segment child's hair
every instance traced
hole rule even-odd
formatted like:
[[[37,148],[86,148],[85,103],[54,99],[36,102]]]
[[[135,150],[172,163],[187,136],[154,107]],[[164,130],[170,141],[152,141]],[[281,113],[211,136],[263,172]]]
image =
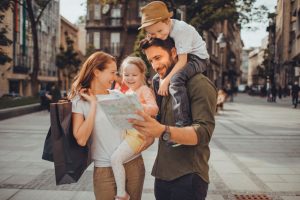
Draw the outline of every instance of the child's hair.
[[[146,84],[145,80],[146,78],[147,68],[145,62],[139,57],[128,56],[128,57],[124,59],[121,65],[120,70],[120,74],[123,75],[123,71],[124,67],[128,66],[129,65],[135,65],[140,71],[143,75],[143,83]]]
[[[94,77],[94,75],[93,71],[96,69],[102,71],[106,69],[106,65],[112,62],[116,62],[116,59],[112,56],[104,52],[99,51],[94,53],[90,56],[88,58],[84,63],[81,68],[79,72],[75,77],[72,85],[71,90],[68,96],[68,99],[72,99],[77,94],[80,89],[85,88],[89,88],[91,82]]]

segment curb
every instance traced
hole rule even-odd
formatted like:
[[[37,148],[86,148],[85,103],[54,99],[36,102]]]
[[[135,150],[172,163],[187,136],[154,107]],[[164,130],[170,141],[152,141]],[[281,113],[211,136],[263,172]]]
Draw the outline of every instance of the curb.
[[[41,107],[40,103],[35,103],[37,104],[33,104],[24,106],[20,106],[11,108],[1,109],[0,112],[0,120],[3,120],[14,117],[31,113],[36,112],[42,110]]]

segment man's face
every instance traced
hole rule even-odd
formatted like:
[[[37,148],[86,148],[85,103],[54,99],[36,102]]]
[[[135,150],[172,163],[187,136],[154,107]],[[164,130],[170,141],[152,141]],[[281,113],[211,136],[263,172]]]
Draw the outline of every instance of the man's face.
[[[147,58],[155,72],[156,72],[159,74],[160,78],[164,78],[167,72],[168,68],[169,68],[175,64],[176,56],[177,56],[176,51],[176,49],[174,48],[169,52],[166,50],[160,47],[156,46],[151,46],[144,51]]]

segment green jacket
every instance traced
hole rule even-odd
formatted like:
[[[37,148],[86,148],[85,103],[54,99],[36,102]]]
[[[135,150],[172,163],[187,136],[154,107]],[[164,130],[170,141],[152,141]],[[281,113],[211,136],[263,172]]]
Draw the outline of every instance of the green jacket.
[[[165,142],[160,138],[159,141],[158,153],[152,170],[152,175],[156,178],[169,181],[191,173],[197,173],[201,178],[207,182],[209,182],[208,170],[209,170],[208,162],[210,155],[209,142],[210,142],[215,125],[215,120],[214,116],[216,108],[217,92],[215,87],[208,78],[201,74],[197,74],[187,82],[187,88],[189,98],[193,122],[192,125],[197,133],[198,141],[197,145],[182,145],[178,147],[173,147],[167,146]],[[169,94],[169,96],[163,98],[160,110],[161,112],[161,123],[166,125],[175,126],[172,108],[172,102]]]

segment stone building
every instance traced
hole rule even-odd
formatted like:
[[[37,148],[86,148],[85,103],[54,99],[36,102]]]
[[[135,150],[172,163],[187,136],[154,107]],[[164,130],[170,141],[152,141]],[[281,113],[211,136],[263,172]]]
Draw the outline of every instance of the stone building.
[[[33,58],[33,46],[31,29],[31,25],[28,18],[28,15],[25,9],[24,5],[16,4],[14,8],[8,10],[5,14],[5,23],[7,23],[9,32],[7,35],[13,40],[13,44],[5,50],[10,54],[13,61],[1,67],[0,95],[11,93],[23,96],[29,96],[37,94],[32,94],[31,89],[30,74],[32,73],[34,56]],[[44,88],[48,84],[53,83],[57,81],[55,61],[56,51],[58,49],[59,41],[59,1],[51,1],[46,7],[38,25],[38,38],[40,53],[40,70],[38,76],[39,83],[40,88]],[[37,12],[38,7],[33,0],[34,12]]]
[[[300,0],[278,0],[276,9],[275,28],[275,54],[274,58],[276,67],[276,82],[282,87],[290,85],[295,81],[300,81]]]
[[[107,4],[103,5],[98,2],[100,1],[88,1],[87,8],[86,27],[87,35],[86,39],[88,49],[91,46],[96,49],[100,49],[113,55],[118,58],[123,57],[129,55],[133,52],[133,48],[136,37],[138,33],[138,28],[140,24],[140,15],[139,13],[140,7],[144,6],[147,3],[144,1],[140,1],[135,0],[131,1],[128,1],[128,7],[125,9],[124,2],[117,4]],[[127,19],[125,23],[124,17],[127,16]],[[123,31],[127,28],[127,32]]]

